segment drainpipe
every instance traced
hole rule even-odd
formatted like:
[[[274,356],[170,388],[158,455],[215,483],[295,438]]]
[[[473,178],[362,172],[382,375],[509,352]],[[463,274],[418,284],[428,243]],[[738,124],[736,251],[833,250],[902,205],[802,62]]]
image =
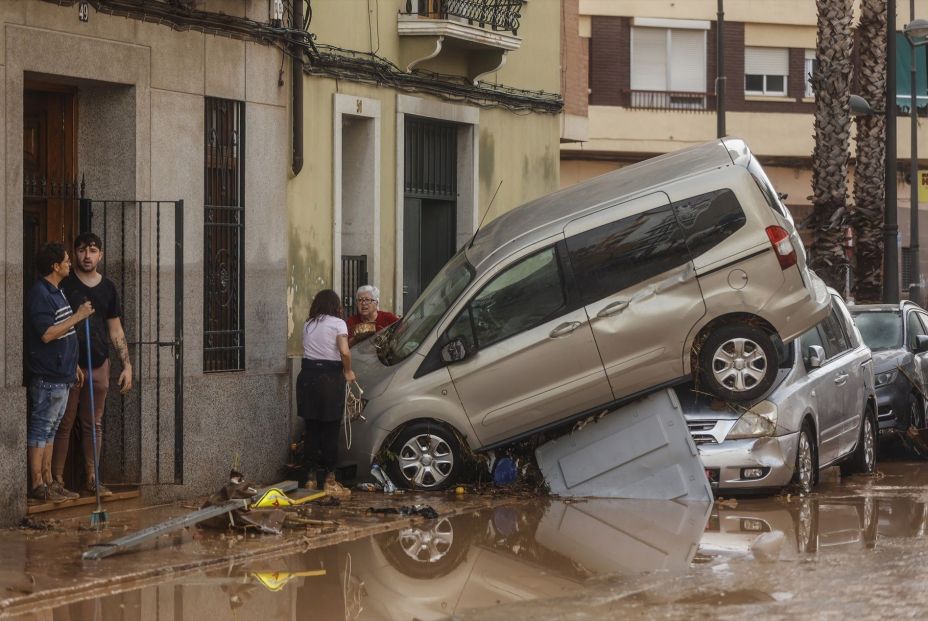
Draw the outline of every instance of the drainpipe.
[[[292,85],[292,100],[291,104],[292,120],[292,172],[294,176],[298,175],[302,169],[304,161],[303,146],[303,78],[302,46],[294,45],[293,49],[291,73]],[[302,30],[303,18],[303,0],[293,0],[292,5],[292,15],[291,28]]]

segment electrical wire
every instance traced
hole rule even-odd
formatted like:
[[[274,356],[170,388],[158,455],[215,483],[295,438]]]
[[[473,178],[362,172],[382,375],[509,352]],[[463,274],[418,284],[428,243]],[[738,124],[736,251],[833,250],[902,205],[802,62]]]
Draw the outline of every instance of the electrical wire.
[[[555,93],[518,89],[485,82],[474,85],[465,78],[419,70],[409,74],[375,52],[362,52],[314,43],[315,36],[307,31],[312,18],[312,5],[308,0],[290,0],[304,2],[305,14],[303,28],[295,28],[290,23],[278,28],[248,18],[193,9],[184,5],[155,0],[86,0],[97,12],[165,25],[179,31],[193,31],[251,41],[274,46],[287,56],[301,60],[305,73],[394,88],[408,92],[427,93],[446,100],[466,102],[483,107],[502,107],[511,111],[529,111],[556,114],[563,108],[563,98]],[[60,6],[73,6],[82,0],[42,0]],[[379,47],[379,11],[378,7],[378,51]]]

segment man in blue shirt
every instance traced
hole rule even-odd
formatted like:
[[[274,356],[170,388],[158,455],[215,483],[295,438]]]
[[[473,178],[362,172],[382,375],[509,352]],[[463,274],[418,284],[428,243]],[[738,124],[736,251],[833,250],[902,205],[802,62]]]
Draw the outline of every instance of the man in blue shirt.
[[[30,380],[29,387],[32,406],[27,428],[27,451],[30,479],[29,500],[61,502],[67,498],[49,488],[53,481],[51,467],[54,437],[65,410],[71,383],[83,383],[83,375],[77,365],[78,343],[75,326],[94,312],[90,302],[85,302],[74,312],[58,285],[70,272],[70,259],[63,245],[56,242],[49,242],[42,246],[36,258],[36,268],[41,277],[29,291],[26,306],[28,326],[26,333],[26,357]]]

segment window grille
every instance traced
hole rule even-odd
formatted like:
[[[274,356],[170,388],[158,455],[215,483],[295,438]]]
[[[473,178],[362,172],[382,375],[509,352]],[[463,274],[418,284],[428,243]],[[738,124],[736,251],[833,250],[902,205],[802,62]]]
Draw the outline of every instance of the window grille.
[[[243,102],[206,97],[205,114],[204,274],[204,372],[245,370],[244,316],[244,179],[245,172],[244,149],[245,123]]]

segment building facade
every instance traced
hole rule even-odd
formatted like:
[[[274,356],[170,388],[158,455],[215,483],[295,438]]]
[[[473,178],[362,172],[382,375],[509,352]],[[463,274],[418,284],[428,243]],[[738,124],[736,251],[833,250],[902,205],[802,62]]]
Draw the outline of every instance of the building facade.
[[[561,184],[566,186],[639,160],[716,138],[717,0],[666,1],[662,0],[579,0],[579,18],[575,32],[577,57],[589,66],[587,87],[571,84],[565,95],[565,102],[588,96],[588,139],[561,145]],[[725,2],[724,61],[726,80],[726,134],[745,139],[766,169],[778,191],[787,194],[786,203],[800,222],[811,212],[811,163],[815,102],[809,79],[815,57],[817,13],[815,0],[784,0],[776,2]],[[904,109],[897,120],[899,171],[897,193],[902,253],[909,245],[910,188],[908,178],[910,122]],[[908,51],[899,34],[899,106],[908,106]],[[920,162],[928,155],[928,133],[921,129],[918,136]],[[908,7],[899,3],[897,19],[898,32],[908,20]],[[928,16],[928,1],[916,1],[916,16]],[[922,274],[928,266],[928,254],[922,253]],[[928,222],[920,218],[923,234],[928,233]],[[917,52],[924,58],[924,47]]]
[[[92,3],[15,0],[0,3],[0,113],[5,129],[0,138],[2,189],[0,196],[0,254],[3,264],[0,394],[7,405],[0,416],[0,523],[15,523],[26,511],[26,391],[23,385],[23,293],[36,276],[32,264],[36,248],[44,241],[71,241],[78,230],[92,230],[104,238],[104,270],[123,294],[124,320],[136,377],[136,388],[123,398],[111,389],[105,413],[103,481],[120,489],[136,489],[146,501],[187,496],[216,489],[236,459],[252,479],[272,480],[286,459],[289,425],[289,381],[286,365],[288,90],[279,73],[283,55],[274,38],[267,0],[218,0],[179,3],[149,2],[145,7],[117,0]]]
[[[482,219],[488,220],[521,203],[559,188],[560,49],[561,1],[536,0],[441,2],[421,0],[369,3],[365,0],[314,1],[311,28],[317,49],[305,70],[303,119],[304,165],[288,186],[290,260],[288,277],[289,353],[295,362],[301,354],[301,329],[314,294],[329,287],[343,294],[349,313],[357,285],[373,282],[381,291],[380,307],[402,315],[449,257],[472,237]]]

